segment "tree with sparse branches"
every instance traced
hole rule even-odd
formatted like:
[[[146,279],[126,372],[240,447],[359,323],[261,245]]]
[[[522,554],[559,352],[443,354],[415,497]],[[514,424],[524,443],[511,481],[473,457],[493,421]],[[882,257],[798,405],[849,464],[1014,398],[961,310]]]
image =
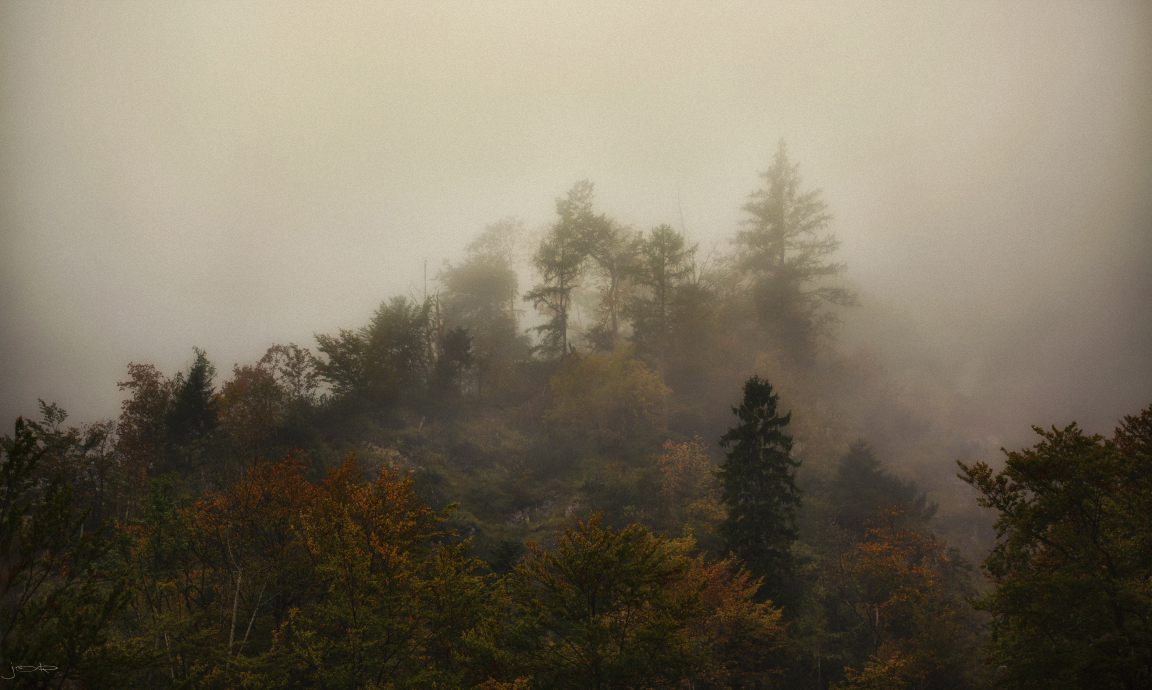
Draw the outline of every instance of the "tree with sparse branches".
[[[586,179],[574,185],[567,195],[556,202],[558,221],[552,225],[533,258],[533,263],[543,280],[524,296],[550,320],[534,328],[543,337],[538,350],[562,358],[569,352],[569,324],[573,290],[578,287],[578,282],[583,273],[587,257],[585,231],[596,220],[592,210],[593,184]]]
[[[636,269],[636,264],[640,249],[640,243],[636,233],[601,214],[592,217],[585,225],[582,235],[583,250],[590,260],[594,273],[599,279],[597,312],[600,321],[590,331],[588,335],[595,350],[605,352],[614,351],[618,345],[623,310]]]

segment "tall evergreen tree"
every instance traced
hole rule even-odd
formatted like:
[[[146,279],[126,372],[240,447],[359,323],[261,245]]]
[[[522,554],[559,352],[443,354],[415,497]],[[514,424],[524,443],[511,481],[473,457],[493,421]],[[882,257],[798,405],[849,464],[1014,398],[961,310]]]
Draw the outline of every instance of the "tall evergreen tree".
[[[801,464],[791,456],[792,438],[783,431],[792,414],[781,416],[777,412],[778,395],[774,394],[769,382],[754,375],[745,382],[743,400],[739,408],[732,408],[740,423],[722,436],[720,442],[727,456],[717,475],[721,485],[721,498],[727,509],[727,517],[718,527],[718,532],[728,549],[742,559],[754,575],[765,578],[762,593],[778,603],[783,597],[793,568],[792,545],[797,538],[796,513],[801,501],[800,492],[795,483],[795,470]]]
[[[819,190],[802,191],[798,165],[790,162],[785,145],[781,140],[771,167],[761,175],[767,187],[752,194],[744,209],[750,215],[736,239],[738,250],[737,265],[750,287],[755,318],[762,332],[798,361],[809,361],[815,353],[817,333],[835,316],[823,310],[824,305],[852,305],[857,301],[849,290],[824,284],[821,279],[838,275],[845,270],[845,264],[827,261],[840,244],[833,234],[825,234],[831,217]]]
[[[194,347],[196,357],[186,376],[178,374],[175,380],[175,390],[168,413],[168,434],[172,443],[178,445],[187,444],[206,435],[216,427],[217,421],[213,382],[216,372],[215,368],[209,361],[204,350]]]

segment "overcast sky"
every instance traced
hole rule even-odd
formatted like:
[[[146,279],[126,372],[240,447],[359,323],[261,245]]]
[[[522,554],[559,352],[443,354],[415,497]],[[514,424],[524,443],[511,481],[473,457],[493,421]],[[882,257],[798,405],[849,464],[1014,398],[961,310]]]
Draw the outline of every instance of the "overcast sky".
[[[786,140],[808,186],[823,188],[861,306],[850,318],[842,339],[875,347],[893,371],[932,371],[1003,424],[1082,422],[1101,431],[1152,402],[1152,13],[1147,2],[872,3],[466,2],[455,3],[0,2],[0,419],[35,413],[37,397],[60,403],[78,423],[117,415],[126,364],[149,361],[171,374],[191,363],[193,345],[205,348],[222,373],[257,359],[272,342],[314,346],[313,333],[363,325],[381,300],[421,285],[425,258],[432,272],[492,220],[518,215],[532,229],[551,221],[555,199],[583,177],[596,182],[598,208],[641,230],[667,221],[704,244],[730,237],[780,138]]]

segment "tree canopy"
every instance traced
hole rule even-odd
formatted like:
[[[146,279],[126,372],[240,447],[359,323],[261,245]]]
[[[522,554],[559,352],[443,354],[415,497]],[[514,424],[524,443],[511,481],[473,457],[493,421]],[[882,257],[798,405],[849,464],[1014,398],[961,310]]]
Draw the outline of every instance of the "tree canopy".
[[[996,473],[987,463],[961,464],[960,478],[979,490],[981,504],[997,511],[998,540],[984,565],[997,588],[979,603],[994,616],[990,663],[1004,665],[998,685],[1014,688],[1142,688],[1152,684],[1152,541],[1152,406],[1137,416],[1125,417],[1112,439],[1086,434],[1074,423],[1063,428],[1033,428],[1042,439],[1032,447],[1007,453],[1004,469]]]

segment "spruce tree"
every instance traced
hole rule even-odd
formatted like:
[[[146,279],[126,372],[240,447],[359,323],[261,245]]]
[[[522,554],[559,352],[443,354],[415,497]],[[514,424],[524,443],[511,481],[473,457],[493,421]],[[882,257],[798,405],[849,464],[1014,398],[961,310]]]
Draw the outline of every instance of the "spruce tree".
[[[765,578],[762,593],[778,603],[783,599],[793,566],[791,547],[797,536],[795,520],[800,501],[800,492],[795,483],[795,471],[800,463],[791,457],[792,437],[784,432],[792,414],[780,416],[777,411],[778,395],[773,394],[770,382],[754,376],[745,382],[743,400],[739,408],[732,408],[740,422],[721,437],[720,444],[726,451],[727,458],[717,474],[728,515],[717,529],[728,550],[742,559],[753,574]]]

